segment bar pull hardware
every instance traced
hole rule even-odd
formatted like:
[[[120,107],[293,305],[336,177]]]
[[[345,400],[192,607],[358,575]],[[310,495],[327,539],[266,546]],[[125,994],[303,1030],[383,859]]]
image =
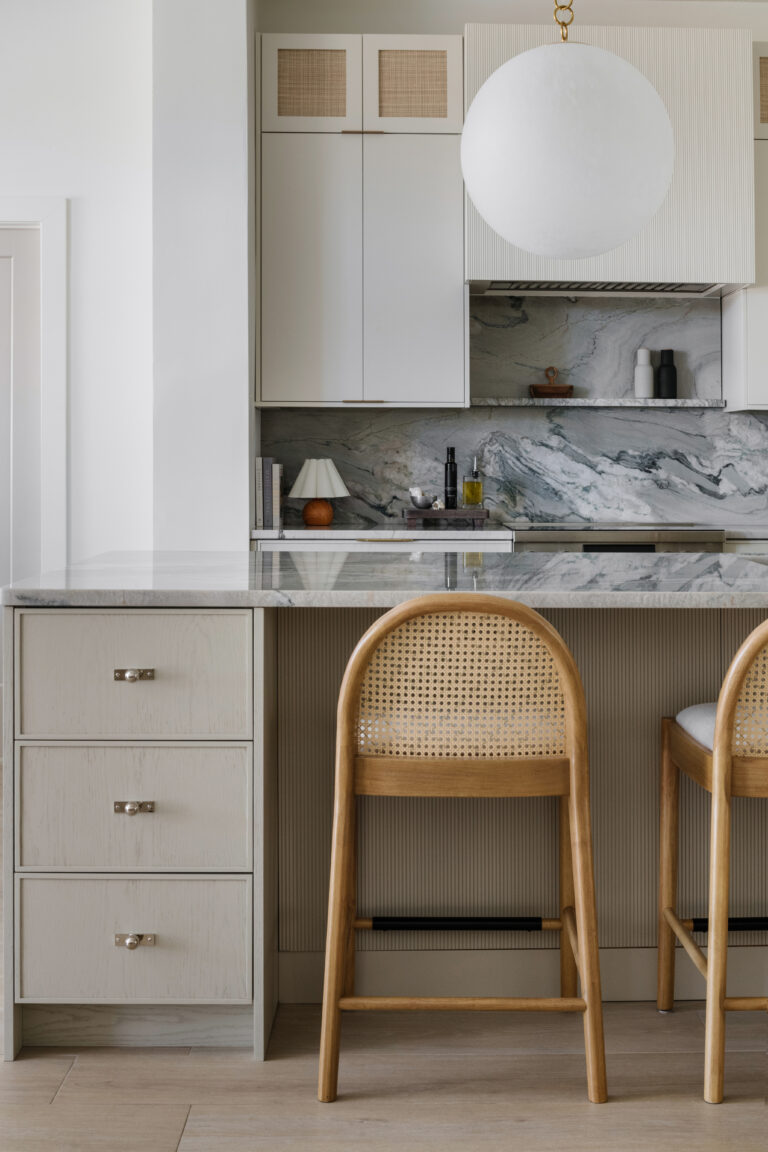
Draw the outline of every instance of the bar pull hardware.
[[[385,400],[375,399],[344,399],[341,403],[352,404],[384,404]]]
[[[359,129],[342,129],[340,134],[374,134],[378,135],[385,134],[385,130]]]
[[[155,801],[114,801],[114,810],[115,814],[124,814],[128,816],[133,816],[144,813],[153,813],[155,810]]]
[[[134,933],[124,934],[120,933],[115,935],[114,940],[115,947],[121,947],[131,951],[141,946],[150,947],[154,947],[156,943],[156,934],[144,934]]]
[[[154,680],[155,676],[155,668],[140,669],[136,668],[129,668],[125,669],[114,669],[114,680],[129,683],[134,683],[140,681],[147,681]]]

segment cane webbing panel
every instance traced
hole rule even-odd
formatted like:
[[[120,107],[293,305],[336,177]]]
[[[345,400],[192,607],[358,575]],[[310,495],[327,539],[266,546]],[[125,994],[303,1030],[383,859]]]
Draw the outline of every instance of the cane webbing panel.
[[[415,50],[390,49],[379,51],[379,116],[386,118],[420,118],[425,117],[446,118],[448,85],[447,54],[445,50]]]
[[[301,117],[346,117],[346,51],[342,49],[278,49],[278,116]]]
[[[735,712],[733,734],[733,753],[742,756],[768,756],[768,646],[758,653],[748,672],[738,699]]]
[[[561,756],[565,754],[566,721],[565,702],[556,663],[547,646],[528,628],[514,620],[494,613],[431,613],[411,619],[387,635],[372,657],[361,686],[357,723],[357,746],[359,755],[495,758],[529,756]]]
[[[768,57],[760,57],[759,64],[760,105],[760,123],[768,123]]]

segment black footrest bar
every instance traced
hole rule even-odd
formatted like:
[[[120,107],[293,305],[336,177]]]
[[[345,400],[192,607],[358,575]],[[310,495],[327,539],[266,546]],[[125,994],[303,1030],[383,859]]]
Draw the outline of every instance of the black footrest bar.
[[[768,916],[755,916],[751,917],[730,917],[728,921],[728,932],[747,931],[768,931]],[[693,932],[708,933],[708,917],[699,917],[692,920]]]
[[[424,930],[453,931],[542,931],[542,917],[430,917],[408,916],[373,916],[371,924],[372,931]]]

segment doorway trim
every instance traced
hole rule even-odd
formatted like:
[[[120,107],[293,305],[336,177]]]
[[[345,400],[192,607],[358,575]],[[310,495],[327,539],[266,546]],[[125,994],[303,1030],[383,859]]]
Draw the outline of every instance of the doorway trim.
[[[41,570],[48,571],[66,566],[69,552],[68,473],[68,200],[62,197],[0,197],[0,228],[38,228],[40,233],[41,356],[40,362],[41,412],[40,442],[41,460]]]

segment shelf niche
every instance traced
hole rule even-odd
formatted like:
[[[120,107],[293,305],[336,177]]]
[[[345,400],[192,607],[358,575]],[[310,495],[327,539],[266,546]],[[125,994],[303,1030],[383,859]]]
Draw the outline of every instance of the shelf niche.
[[[719,298],[687,299],[610,297],[470,296],[469,315],[471,406],[522,407],[724,408],[721,373],[721,311]],[[635,356],[638,347],[650,347],[655,365],[661,348],[673,348],[677,367],[679,400],[636,399],[633,393]],[[530,397],[529,386],[545,382],[545,369],[551,365],[558,369],[558,383],[573,384],[575,394],[569,399]]]

